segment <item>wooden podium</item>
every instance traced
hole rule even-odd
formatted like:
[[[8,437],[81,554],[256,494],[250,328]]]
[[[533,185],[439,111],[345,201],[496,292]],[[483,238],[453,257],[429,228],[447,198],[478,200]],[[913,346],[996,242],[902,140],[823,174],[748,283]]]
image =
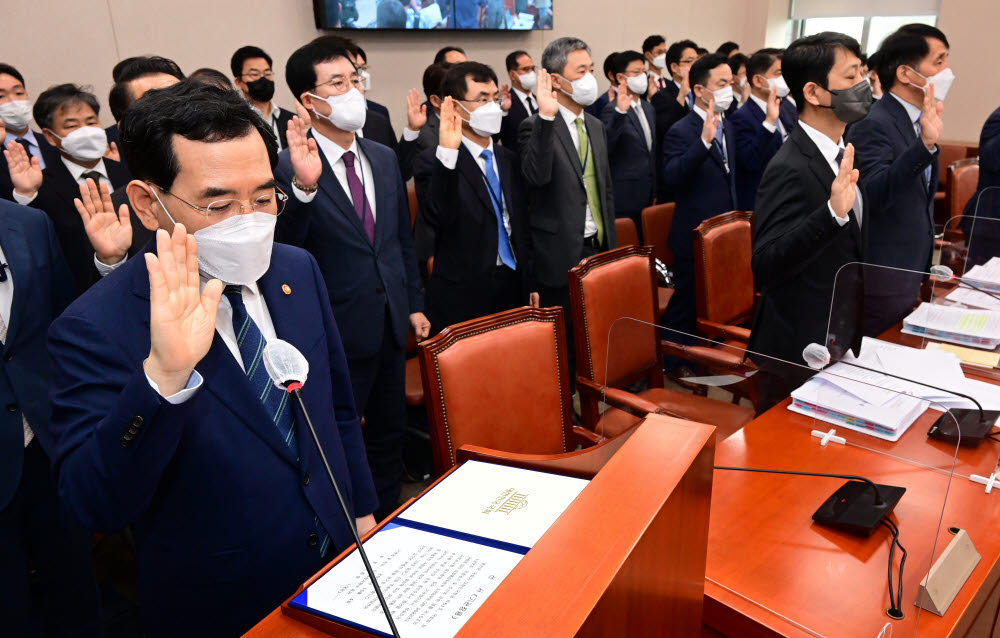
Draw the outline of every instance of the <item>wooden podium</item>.
[[[645,637],[656,635],[698,636],[701,632],[715,443],[715,427],[651,414],[646,419],[619,436],[588,449],[559,455],[516,455],[470,446],[459,450],[460,460],[476,460],[592,479],[590,483],[457,634],[462,638],[485,636],[518,636]],[[256,637],[323,637],[361,638],[370,634],[293,609],[286,602],[245,635]],[[350,552],[350,547],[302,587],[309,585]]]

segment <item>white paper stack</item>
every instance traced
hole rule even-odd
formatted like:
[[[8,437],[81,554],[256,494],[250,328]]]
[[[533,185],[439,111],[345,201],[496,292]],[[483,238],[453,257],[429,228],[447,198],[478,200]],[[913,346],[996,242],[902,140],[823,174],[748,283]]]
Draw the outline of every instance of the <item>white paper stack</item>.
[[[954,306],[931,304],[925,302],[904,319],[902,333],[928,337],[957,344],[992,350],[1000,344],[1000,312],[996,311],[961,308]]]

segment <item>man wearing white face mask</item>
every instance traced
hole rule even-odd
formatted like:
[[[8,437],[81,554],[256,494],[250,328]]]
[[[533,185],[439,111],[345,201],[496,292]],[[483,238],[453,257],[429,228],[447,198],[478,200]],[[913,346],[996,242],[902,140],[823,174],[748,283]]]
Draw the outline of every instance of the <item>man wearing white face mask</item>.
[[[666,58],[667,46],[665,42],[665,38],[661,35],[651,35],[644,40],[642,46],[642,53],[645,60],[648,64],[649,81],[656,86],[657,90],[661,90],[666,89],[667,83],[672,80],[663,76],[667,68]]]
[[[41,133],[30,129],[30,123],[32,116],[32,104],[22,74],[11,65],[0,63],[0,126],[0,132],[5,133],[0,143],[0,148],[6,148],[13,143],[21,144],[29,154],[39,157],[41,169],[45,169],[45,160],[40,148],[49,146],[47,141]],[[13,201],[13,186],[10,182],[6,159],[0,153],[0,198]]]
[[[289,130],[289,148],[282,152],[274,177],[292,197],[277,226],[277,239],[306,249],[316,257],[325,280],[345,349],[358,412],[365,418],[367,452],[379,498],[378,518],[384,517],[396,509],[401,486],[403,429],[406,423],[405,392],[405,350],[409,328],[413,330],[418,341],[427,337],[431,326],[424,315],[421,282],[414,253],[407,195],[395,154],[385,146],[357,136],[368,115],[359,87],[360,81],[349,51],[322,37],[294,51],[286,65],[285,77],[293,94],[310,113],[312,130],[307,133],[306,123],[296,118]]]
[[[876,57],[876,72],[886,95],[873,105],[867,117],[848,129],[847,139],[855,145],[862,181],[870,200],[870,227],[867,259],[875,264],[925,273],[930,266],[934,247],[934,195],[938,188],[939,164],[937,143],[942,134],[944,101],[954,77],[948,63],[949,45],[946,36],[937,28],[921,24],[911,24],[900,28],[883,42]],[[915,276],[905,280],[897,274],[892,281],[881,282],[866,273],[865,334],[875,336],[889,328],[911,311],[919,296],[920,278]]]
[[[538,109],[537,100],[533,93],[537,84],[537,75],[535,65],[531,57],[526,51],[519,50],[511,53],[506,57],[506,66],[510,82],[512,102],[509,110],[502,120],[500,136],[501,143],[515,153],[519,153],[518,136],[518,130],[521,123],[528,117],[536,113]]]
[[[95,253],[74,202],[80,195],[80,187],[90,179],[97,185],[104,184],[110,192],[125,186],[131,177],[123,164],[103,157],[108,145],[106,134],[98,118],[100,106],[95,96],[72,84],[53,86],[38,96],[33,109],[34,117],[52,148],[42,149],[47,167],[42,171],[38,157],[29,157],[22,145],[12,145],[4,151],[8,166],[15,201],[44,211],[52,220],[66,260],[82,293],[99,278],[98,271],[103,265],[95,261]],[[125,255],[116,255],[111,261],[116,262]]]

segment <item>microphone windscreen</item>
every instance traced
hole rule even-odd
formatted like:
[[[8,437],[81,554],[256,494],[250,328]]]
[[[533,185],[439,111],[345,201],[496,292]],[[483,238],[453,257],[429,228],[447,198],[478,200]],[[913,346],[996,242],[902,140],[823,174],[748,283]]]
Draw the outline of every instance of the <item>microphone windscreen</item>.
[[[946,280],[949,280],[955,275],[950,267],[943,265],[935,265],[930,268],[930,273],[935,277]]]
[[[305,383],[308,374],[309,366],[307,359],[291,344],[278,338],[267,342],[262,354],[262,358],[265,368],[275,385],[284,391],[289,383],[294,382]]]
[[[802,355],[806,363],[813,369],[821,369],[830,363],[831,357],[829,350],[825,346],[815,343],[810,343],[804,349]]]

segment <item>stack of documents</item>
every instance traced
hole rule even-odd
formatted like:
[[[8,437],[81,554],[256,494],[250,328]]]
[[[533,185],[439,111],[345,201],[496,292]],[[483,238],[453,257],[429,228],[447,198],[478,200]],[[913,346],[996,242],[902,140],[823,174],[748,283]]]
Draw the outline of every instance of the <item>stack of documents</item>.
[[[968,280],[973,283],[976,287],[993,292],[1000,292],[1000,257],[994,257],[984,264],[975,266],[967,271],[963,278]]]
[[[400,635],[409,638],[449,638],[455,635],[562,513],[588,484],[586,480],[469,460],[363,543]],[[389,627],[356,549],[288,603],[294,608],[378,635],[390,636]]]
[[[1000,345],[1000,311],[976,310],[936,304],[922,303],[916,310],[904,319],[902,333],[928,337],[944,341],[986,349],[993,349]]]

